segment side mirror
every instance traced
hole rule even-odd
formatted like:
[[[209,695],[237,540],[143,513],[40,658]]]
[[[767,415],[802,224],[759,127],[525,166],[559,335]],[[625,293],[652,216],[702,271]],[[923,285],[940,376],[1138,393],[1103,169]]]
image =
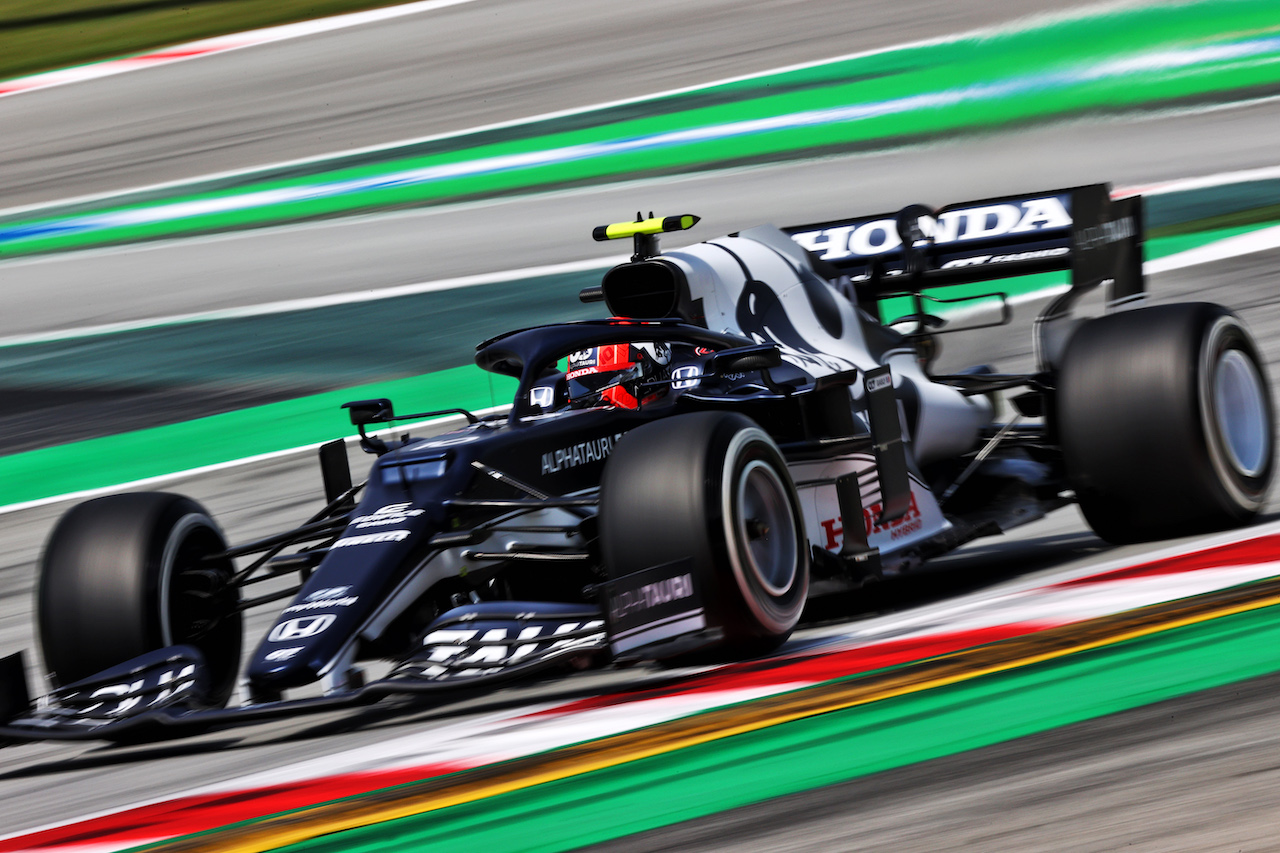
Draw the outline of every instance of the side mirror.
[[[345,403],[341,407],[349,410],[350,422],[357,427],[373,423],[385,423],[393,421],[395,417],[390,399],[380,398],[376,399],[356,401]]]
[[[386,423],[396,420],[390,400],[383,398],[344,403],[341,407],[348,409],[351,423],[356,426],[360,437],[360,446],[365,452],[380,455],[388,452],[388,446],[381,439],[367,435],[365,428],[367,424]]]

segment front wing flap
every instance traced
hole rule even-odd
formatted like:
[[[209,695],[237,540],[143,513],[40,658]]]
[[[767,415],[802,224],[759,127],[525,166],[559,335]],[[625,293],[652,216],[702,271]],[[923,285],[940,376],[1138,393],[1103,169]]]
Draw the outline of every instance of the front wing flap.
[[[380,683],[399,686],[410,693],[450,685],[460,686],[516,677],[578,659],[583,662],[607,648],[603,613],[591,605],[500,601],[468,605],[449,611],[430,625],[420,649]]]
[[[184,646],[158,650],[52,693],[34,708],[28,700],[20,653],[1,660],[0,744],[38,740],[143,740],[369,704],[390,695],[429,693],[488,686],[556,667],[584,664],[607,651],[603,615],[591,605],[523,602],[490,602],[455,608],[431,625],[420,647],[385,677],[360,688],[332,693],[327,696],[214,709],[202,704],[208,668],[198,650]]]

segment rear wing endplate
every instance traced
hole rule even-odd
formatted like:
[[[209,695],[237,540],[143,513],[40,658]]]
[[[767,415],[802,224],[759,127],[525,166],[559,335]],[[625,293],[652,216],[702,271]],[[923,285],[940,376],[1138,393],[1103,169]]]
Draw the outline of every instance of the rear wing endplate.
[[[1105,284],[1109,307],[1142,297],[1143,291],[1143,210],[1141,197],[1112,200],[1108,184],[1097,184],[1033,194],[999,197],[950,205],[932,213],[918,204],[901,212],[783,228],[790,237],[840,274],[849,276],[860,292],[876,298],[942,286],[992,280],[1040,272],[1070,270],[1072,289],[1076,294]]]

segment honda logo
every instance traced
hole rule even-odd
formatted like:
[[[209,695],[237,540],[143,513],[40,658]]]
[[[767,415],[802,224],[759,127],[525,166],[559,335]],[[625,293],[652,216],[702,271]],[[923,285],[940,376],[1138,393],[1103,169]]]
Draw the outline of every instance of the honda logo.
[[[530,401],[531,405],[546,409],[553,406],[555,394],[553,388],[549,386],[539,386],[531,389],[530,394]]]
[[[671,388],[674,390],[685,390],[695,387],[699,384],[701,376],[701,367],[697,365],[690,365],[678,367],[671,371]]]
[[[324,631],[332,624],[336,617],[332,614],[323,614],[319,615],[296,618],[277,624],[268,635],[268,642],[279,642],[294,641],[311,637]]]

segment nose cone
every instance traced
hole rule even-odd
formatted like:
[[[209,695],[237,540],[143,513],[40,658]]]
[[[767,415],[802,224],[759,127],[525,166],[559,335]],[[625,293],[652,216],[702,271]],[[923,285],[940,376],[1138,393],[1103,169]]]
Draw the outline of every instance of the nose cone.
[[[254,692],[273,692],[316,682],[355,639],[360,627],[379,599],[379,595],[360,588],[356,582],[362,571],[367,571],[369,565],[352,553],[360,549],[352,547],[340,549],[328,555],[291,603],[282,610],[273,626],[257,647],[247,671],[248,682]]]
[[[333,638],[340,638],[344,634],[335,627],[343,614],[336,612],[310,613],[298,615],[289,612],[288,607],[256,651],[247,673],[250,685],[256,691],[262,689],[274,691],[303,685],[317,681],[326,664],[335,654]]]

